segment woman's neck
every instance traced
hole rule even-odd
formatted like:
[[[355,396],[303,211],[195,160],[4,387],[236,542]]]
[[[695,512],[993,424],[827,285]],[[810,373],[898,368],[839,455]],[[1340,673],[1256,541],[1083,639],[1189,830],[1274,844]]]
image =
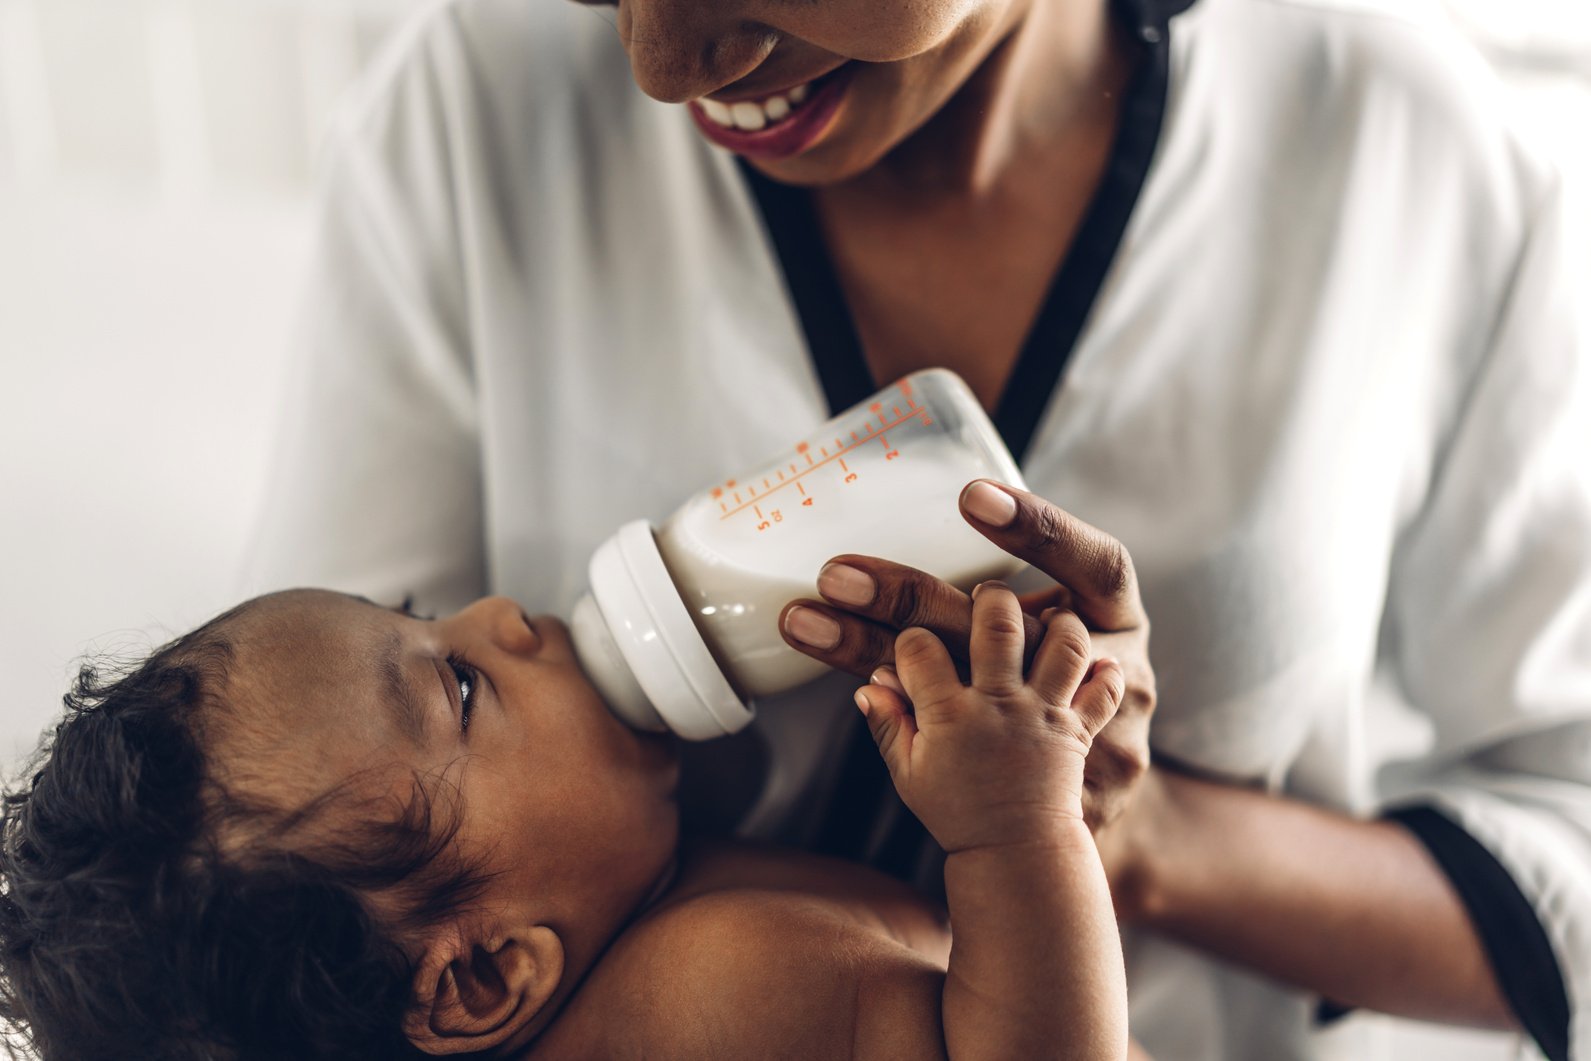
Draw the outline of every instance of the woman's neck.
[[[1028,0],[1017,5],[997,34],[997,43],[962,87],[928,122],[860,180],[886,180],[897,194],[987,196],[1026,176],[1037,177],[1052,169],[1045,162],[1075,154],[1079,142],[1113,136],[1121,97],[1139,55],[1134,42],[1113,17],[1106,0]]]

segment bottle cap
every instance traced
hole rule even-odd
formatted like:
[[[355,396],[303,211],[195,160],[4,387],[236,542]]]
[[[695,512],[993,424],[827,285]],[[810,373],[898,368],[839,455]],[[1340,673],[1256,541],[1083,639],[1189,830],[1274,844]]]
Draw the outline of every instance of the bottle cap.
[[[754,712],[734,691],[711,654],[665,566],[648,521],[640,520],[625,524],[593,553],[589,569],[591,592],[576,608],[572,627],[578,654],[589,675],[619,716],[639,729],[668,729],[686,740],[705,740],[736,733],[750,722]]]
[[[636,681],[592,595],[586,592],[575,604],[570,623],[571,636],[580,664],[614,714],[633,729],[667,733],[668,728]]]

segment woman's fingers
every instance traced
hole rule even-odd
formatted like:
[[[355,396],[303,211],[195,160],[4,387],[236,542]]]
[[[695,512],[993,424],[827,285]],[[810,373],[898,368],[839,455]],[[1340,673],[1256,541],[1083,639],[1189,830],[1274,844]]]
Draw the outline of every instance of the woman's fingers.
[[[854,615],[821,601],[803,599],[787,603],[779,618],[779,629],[785,641],[794,648],[835,668],[866,679],[877,667],[893,662],[896,630]]]
[[[969,645],[971,684],[982,693],[996,697],[1008,697],[1024,687],[1024,633],[1023,614],[1015,594],[1003,583],[992,581],[980,584],[973,592],[972,623]]]
[[[972,525],[1002,549],[1040,569],[1072,591],[1071,605],[1093,630],[1109,631],[1135,628],[1145,624],[1134,568],[1127,550],[1116,539],[1074,517],[1034,494],[978,479],[967,486],[961,496],[961,510]]]
[[[787,605],[780,617],[780,630],[788,644],[832,667],[863,677],[893,660],[895,632],[915,625],[935,633],[957,659],[966,659],[971,628],[971,601],[966,593],[919,570],[877,558],[848,554],[833,558],[820,573],[817,586],[825,601],[800,600]],[[1024,616],[1024,657],[1029,657],[1043,633],[1037,618]],[[795,608],[806,609],[804,614],[794,615]]]

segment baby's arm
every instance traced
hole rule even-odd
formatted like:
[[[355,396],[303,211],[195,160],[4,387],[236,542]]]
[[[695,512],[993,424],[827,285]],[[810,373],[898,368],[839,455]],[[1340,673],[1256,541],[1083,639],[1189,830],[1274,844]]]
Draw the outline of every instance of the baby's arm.
[[[888,687],[874,683],[857,695],[900,795],[948,854],[944,875],[954,943],[941,997],[944,1044],[949,1058],[1122,1058],[1128,1056],[1126,993],[1122,956],[1107,881],[1081,806],[1084,763],[1092,738],[1114,713],[1122,695],[1123,675],[1113,660],[1089,666],[1089,638],[1081,621],[1071,612],[1053,612],[1027,677],[1023,673],[1023,624],[1016,597],[1003,584],[987,583],[974,594],[969,683],[962,681],[943,643],[922,628],[903,631],[896,646],[897,672],[911,705]]]
[[[1125,979],[1107,882],[1081,810],[1083,764],[1091,739],[1116,710],[1124,683],[1119,665],[1103,660],[1090,669],[1088,635],[1075,614],[1055,613],[1024,680],[1022,624],[1015,597],[1003,585],[987,584],[974,595],[970,684],[962,682],[942,643],[921,628],[901,633],[896,651],[898,674],[914,706],[882,684],[863,689],[869,723],[901,796],[947,851],[945,878],[953,938],[948,969],[844,904],[781,887],[741,887],[708,893],[648,918],[626,934],[605,966],[610,1004],[589,1036],[612,1047],[604,1055],[692,1059],[703,1057],[921,1059],[1139,1058],[1128,1052]],[[591,1055],[585,1034],[576,1032],[574,1051],[547,1050],[547,1057]]]

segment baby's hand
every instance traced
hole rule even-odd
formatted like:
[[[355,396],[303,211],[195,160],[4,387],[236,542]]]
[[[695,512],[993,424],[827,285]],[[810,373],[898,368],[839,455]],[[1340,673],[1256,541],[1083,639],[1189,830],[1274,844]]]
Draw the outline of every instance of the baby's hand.
[[[980,847],[1041,842],[1053,835],[1058,823],[1081,822],[1084,763],[1093,737],[1116,712],[1124,691],[1124,673],[1114,660],[1102,659],[1089,667],[1090,639],[1082,620],[1066,609],[1048,613],[1045,632],[1026,679],[1023,673],[1023,616],[1015,595],[1002,583],[988,582],[975,589],[969,649],[971,683],[963,683],[948,651],[938,638],[923,628],[907,628],[897,639],[895,653],[897,675],[910,702],[882,683],[866,686],[856,694],[899,794],[948,854]]]

